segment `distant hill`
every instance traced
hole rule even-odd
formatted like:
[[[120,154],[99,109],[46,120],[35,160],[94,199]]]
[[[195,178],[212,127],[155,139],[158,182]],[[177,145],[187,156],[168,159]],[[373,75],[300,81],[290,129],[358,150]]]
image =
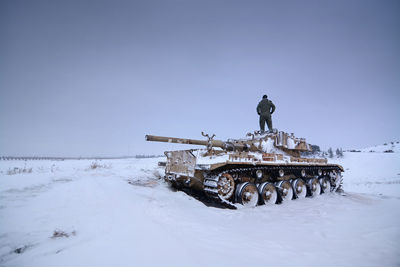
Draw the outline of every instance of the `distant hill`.
[[[378,145],[370,147],[364,148],[365,149],[360,149],[360,152],[371,152],[384,153],[384,152],[388,153],[392,152],[393,153],[400,153],[400,142],[389,142],[382,145]]]

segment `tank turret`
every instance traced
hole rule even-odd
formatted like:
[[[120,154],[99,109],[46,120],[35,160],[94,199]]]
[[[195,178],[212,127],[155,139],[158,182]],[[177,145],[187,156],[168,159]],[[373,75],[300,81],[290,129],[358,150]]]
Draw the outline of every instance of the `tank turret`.
[[[226,141],[214,140],[215,135],[210,136],[202,132],[202,135],[208,138],[208,140],[202,140],[170,137],[147,135],[145,137],[146,141],[151,141],[175,143],[183,144],[202,145],[206,146],[209,149],[216,147],[229,151],[244,151],[261,152],[269,153],[273,146],[295,156],[300,156],[300,152],[312,151],[311,147],[304,138],[297,138],[292,134],[288,134],[281,131],[277,132],[270,132],[262,134],[258,132],[250,133],[247,134],[248,138],[240,139],[230,139]]]

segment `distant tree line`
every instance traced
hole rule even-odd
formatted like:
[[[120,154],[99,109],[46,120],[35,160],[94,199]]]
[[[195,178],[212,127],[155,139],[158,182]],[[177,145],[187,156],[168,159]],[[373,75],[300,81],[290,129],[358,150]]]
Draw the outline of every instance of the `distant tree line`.
[[[331,147],[326,151],[328,152],[323,152],[323,154],[325,157],[334,158],[336,156],[338,158],[342,158],[344,156],[342,148],[337,148],[335,152],[334,151]]]
[[[302,155],[307,156],[318,156],[328,158],[326,157],[332,158],[336,155],[337,158],[341,158],[344,156],[342,148],[337,148],[334,154],[333,150],[334,151],[332,148],[330,148],[326,151],[321,151],[320,147],[317,145],[311,145],[311,147],[312,151],[308,152],[303,152]]]
[[[137,155],[134,157],[139,159],[142,158],[154,158],[165,157],[165,155],[146,155],[142,154],[144,155]]]
[[[0,156],[0,160],[6,161],[11,160],[53,160],[51,161],[57,160],[61,161],[66,160],[101,160],[118,159],[122,159],[135,158],[139,159],[144,158],[151,158],[166,157],[163,155],[146,155],[142,154],[144,155],[127,156],[107,157],[53,157],[33,156]]]

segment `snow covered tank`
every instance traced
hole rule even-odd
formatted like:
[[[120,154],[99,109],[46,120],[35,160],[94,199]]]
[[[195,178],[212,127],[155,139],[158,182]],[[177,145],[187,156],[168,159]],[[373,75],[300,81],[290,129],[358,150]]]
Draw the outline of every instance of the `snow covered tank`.
[[[311,151],[311,147],[304,138],[297,138],[292,134],[274,130],[270,132],[261,133],[257,131],[253,133],[248,133],[246,138],[240,139],[230,139],[226,141],[214,140],[215,135],[211,136],[201,133],[209,140],[200,140],[146,135],[146,141],[152,141],[199,145],[205,145],[206,149],[194,149],[164,152],[167,158],[165,173],[165,180],[177,187],[187,187],[204,193],[209,197],[222,203],[229,204],[239,203],[246,206],[254,206],[264,204],[274,204],[297,198],[313,197],[322,193],[337,191],[341,189],[343,167],[336,164],[329,164],[325,158],[315,158],[302,156],[302,152]]]

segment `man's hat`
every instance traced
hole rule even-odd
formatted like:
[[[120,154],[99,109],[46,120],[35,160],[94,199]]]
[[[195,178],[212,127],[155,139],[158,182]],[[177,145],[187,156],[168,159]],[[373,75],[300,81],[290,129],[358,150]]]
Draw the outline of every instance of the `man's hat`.
[[[263,99],[268,97],[267,96],[267,95],[263,95]]]

